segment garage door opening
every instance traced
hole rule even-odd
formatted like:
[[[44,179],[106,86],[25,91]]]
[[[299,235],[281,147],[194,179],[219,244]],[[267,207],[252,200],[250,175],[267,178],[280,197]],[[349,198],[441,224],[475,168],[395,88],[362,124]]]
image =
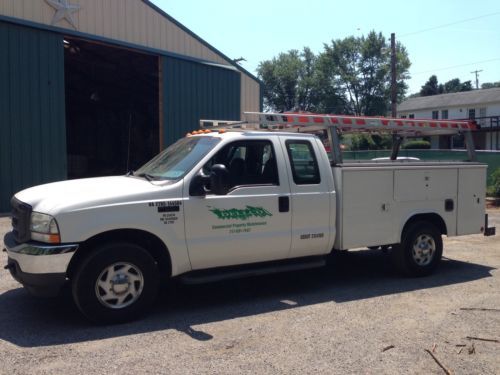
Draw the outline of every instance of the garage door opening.
[[[66,128],[68,163],[68,178],[77,178],[123,174],[130,170],[135,170],[159,152],[159,82],[158,57],[102,44],[88,42],[80,39],[65,37],[65,74]]]

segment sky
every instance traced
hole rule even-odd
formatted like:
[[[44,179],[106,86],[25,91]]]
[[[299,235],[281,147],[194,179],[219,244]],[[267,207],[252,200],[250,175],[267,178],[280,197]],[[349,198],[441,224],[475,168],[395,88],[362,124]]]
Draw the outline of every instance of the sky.
[[[417,92],[433,73],[441,84],[456,77],[463,81],[471,80],[475,87],[475,70],[483,70],[479,74],[479,83],[500,81],[500,0],[471,0],[365,1],[310,0],[306,1],[287,0],[254,0],[250,1],[218,0],[205,1],[197,0],[152,0],[156,5],[207,42],[230,58],[246,58],[240,65],[255,75],[260,62],[271,59],[282,52],[309,47],[316,53],[321,52],[324,44],[334,39],[365,35],[372,30],[380,32],[389,39],[392,32],[396,33],[396,40],[402,43],[407,49],[411,63],[408,94]]]

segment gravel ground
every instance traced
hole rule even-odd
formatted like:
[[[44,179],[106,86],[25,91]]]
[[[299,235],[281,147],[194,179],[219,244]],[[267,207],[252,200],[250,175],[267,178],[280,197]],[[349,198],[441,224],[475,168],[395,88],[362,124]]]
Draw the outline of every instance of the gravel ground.
[[[425,350],[429,348],[443,365],[455,374],[500,374],[500,342],[468,340],[467,336],[500,340],[500,238],[476,235],[445,240],[445,257],[438,272],[433,276],[415,279],[399,277],[392,272],[386,255],[376,251],[357,251],[335,257],[330,266],[317,270],[276,275],[200,286],[175,285],[161,296],[152,313],[140,321],[117,326],[95,327],[83,320],[67,298],[37,299],[31,296],[2,269],[0,275],[0,374],[108,373],[133,374],[137,373],[186,374],[199,373],[228,374],[243,373],[266,374],[338,373],[439,374],[445,373]],[[490,221],[500,229],[500,210],[490,211]],[[0,217],[0,236],[9,230],[9,219]],[[0,253],[0,264],[6,264],[6,253]],[[460,308],[480,308],[497,310],[464,310]]]

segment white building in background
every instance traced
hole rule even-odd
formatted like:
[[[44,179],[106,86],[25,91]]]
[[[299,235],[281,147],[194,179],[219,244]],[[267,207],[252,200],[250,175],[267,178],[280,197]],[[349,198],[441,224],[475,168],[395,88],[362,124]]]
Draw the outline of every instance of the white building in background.
[[[482,150],[500,150],[500,88],[493,88],[491,89],[483,89],[470,91],[413,98],[407,99],[398,106],[398,117],[404,118],[429,119],[474,119],[481,126],[481,130],[474,134],[476,148]],[[461,147],[463,143],[461,139],[443,136],[441,137],[435,137],[431,140],[432,148],[438,148],[445,149]]]

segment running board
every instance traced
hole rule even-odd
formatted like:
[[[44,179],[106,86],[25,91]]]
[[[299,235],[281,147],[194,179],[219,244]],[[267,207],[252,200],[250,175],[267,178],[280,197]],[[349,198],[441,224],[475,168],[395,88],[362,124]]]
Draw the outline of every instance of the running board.
[[[221,267],[207,270],[193,271],[179,277],[180,281],[185,284],[202,284],[241,278],[259,276],[269,274],[303,270],[322,267],[326,265],[326,259],[323,257],[313,257],[315,258],[296,259],[292,261],[286,261],[267,263],[263,263],[239,266]]]

